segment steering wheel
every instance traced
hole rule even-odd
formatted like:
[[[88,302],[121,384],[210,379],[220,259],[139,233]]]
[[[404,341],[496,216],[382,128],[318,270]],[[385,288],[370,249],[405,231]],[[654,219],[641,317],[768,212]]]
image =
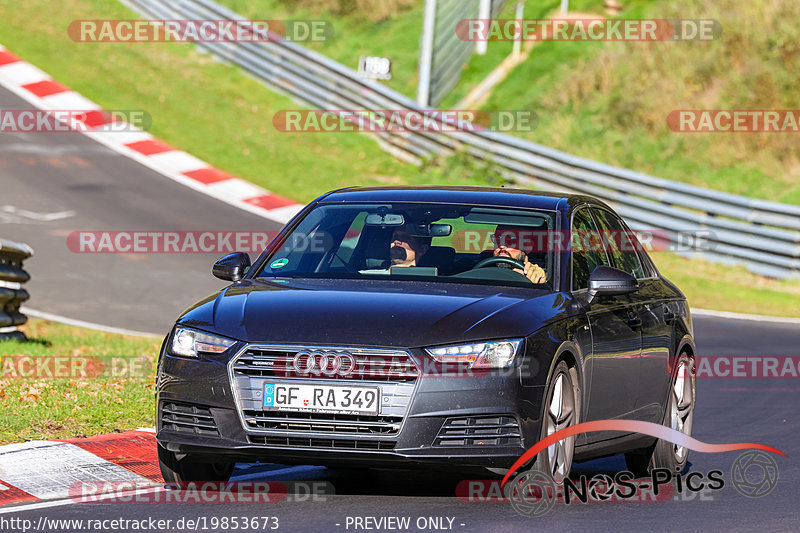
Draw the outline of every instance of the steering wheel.
[[[518,260],[508,257],[499,256],[495,257],[489,257],[478,262],[472,269],[476,269],[496,266],[500,264],[505,264],[510,266],[516,269],[524,270],[524,264]]]

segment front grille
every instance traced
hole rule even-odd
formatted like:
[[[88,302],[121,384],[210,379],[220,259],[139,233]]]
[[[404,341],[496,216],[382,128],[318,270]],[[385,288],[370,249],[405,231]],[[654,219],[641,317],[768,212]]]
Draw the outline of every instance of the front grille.
[[[312,378],[402,382],[415,380],[419,375],[419,370],[412,358],[404,351],[375,350],[354,348],[337,348],[333,349],[312,347],[286,347],[282,348],[252,347],[239,356],[234,366],[234,371],[242,375],[296,379],[305,379]],[[354,356],[356,363],[355,369],[348,375],[312,373],[301,374],[295,371],[293,361],[298,352],[303,350],[313,352],[325,352],[329,353],[346,352]]]
[[[245,422],[250,428],[277,430],[314,432],[328,432],[362,434],[379,435],[392,435],[398,432],[402,422],[403,416],[385,416],[342,415],[255,411],[244,411]]]
[[[195,405],[171,402],[162,402],[161,409],[161,418],[162,428],[185,433],[191,433],[201,435],[212,435],[219,436],[219,432],[209,409]]]
[[[248,347],[230,363],[230,372],[238,402],[242,423],[248,433],[267,434],[280,440],[288,433],[302,441],[305,437],[297,434],[343,436],[352,435],[375,437],[398,435],[406,415],[419,373],[417,365],[407,352],[394,350],[342,347],[270,346],[259,345]],[[353,385],[368,384],[379,389],[379,410],[378,415],[333,414],[275,410],[263,407],[264,385],[284,382],[326,385]],[[293,361],[298,352],[336,354],[346,352],[357,361],[351,375],[344,376],[337,375],[300,374],[295,371]],[[350,447],[347,440],[322,438],[341,447]]]
[[[278,437],[255,435],[250,435],[248,438],[250,443],[254,444],[275,446],[280,447],[305,448],[343,449],[364,450],[376,450],[381,451],[394,450],[396,443],[389,441],[365,440],[355,440],[320,438],[290,437]]]
[[[499,415],[495,416],[467,417],[451,418],[446,420],[435,440],[434,446],[521,446],[521,437],[519,425],[515,417]]]

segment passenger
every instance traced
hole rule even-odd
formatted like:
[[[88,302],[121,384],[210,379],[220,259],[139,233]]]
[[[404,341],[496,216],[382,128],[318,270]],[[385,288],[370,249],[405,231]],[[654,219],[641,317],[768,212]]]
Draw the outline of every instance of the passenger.
[[[397,227],[393,233],[389,245],[390,267],[412,267],[417,266],[417,262],[421,257],[430,248],[430,238],[416,237],[411,235],[402,227]],[[374,268],[359,271],[362,274],[390,274],[389,268]]]
[[[390,244],[390,252],[391,266],[407,267],[416,266],[418,260],[429,248],[429,238],[411,236],[404,228],[400,227],[394,230]]]

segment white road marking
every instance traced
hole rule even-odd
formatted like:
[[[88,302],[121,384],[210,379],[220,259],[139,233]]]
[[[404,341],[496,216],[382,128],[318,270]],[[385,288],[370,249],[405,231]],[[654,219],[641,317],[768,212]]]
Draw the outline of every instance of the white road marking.
[[[19,309],[22,313],[31,317],[62,323],[79,327],[112,333],[135,336],[148,337],[161,337],[162,334],[151,333],[112,327],[94,323],[73,319],[54,314],[36,310],[24,306]]]
[[[6,214],[4,213],[0,213],[0,223],[7,224],[27,224],[31,223],[31,221],[15,216]]]
[[[723,311],[710,310],[697,308],[691,308],[691,314],[698,316],[708,316],[720,318],[724,318],[738,320],[743,320],[761,322],[767,322],[787,324],[800,324],[800,318],[784,317],[777,317],[765,315],[745,314]]]
[[[77,213],[71,210],[49,213],[39,213],[28,210],[16,208],[15,206],[9,205],[5,205],[0,208],[3,212],[38,221],[43,221],[48,222],[68,218],[73,216]]]

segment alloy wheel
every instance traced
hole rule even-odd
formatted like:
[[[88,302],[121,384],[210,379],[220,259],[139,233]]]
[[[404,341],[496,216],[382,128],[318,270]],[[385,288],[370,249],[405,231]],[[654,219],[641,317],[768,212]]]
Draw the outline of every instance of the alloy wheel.
[[[576,419],[576,406],[575,391],[569,371],[565,363],[561,363],[557,370],[549,398],[545,424],[547,436],[573,425]],[[551,445],[547,449],[547,461],[552,478],[557,482],[562,481],[568,474],[572,464],[574,448],[574,437],[569,437]]]
[[[671,428],[688,436],[691,435],[696,387],[696,380],[692,360],[687,357],[681,357],[676,370],[676,377],[671,390],[672,397]],[[673,450],[675,456],[680,464],[684,461],[688,452],[686,447],[675,444]]]

